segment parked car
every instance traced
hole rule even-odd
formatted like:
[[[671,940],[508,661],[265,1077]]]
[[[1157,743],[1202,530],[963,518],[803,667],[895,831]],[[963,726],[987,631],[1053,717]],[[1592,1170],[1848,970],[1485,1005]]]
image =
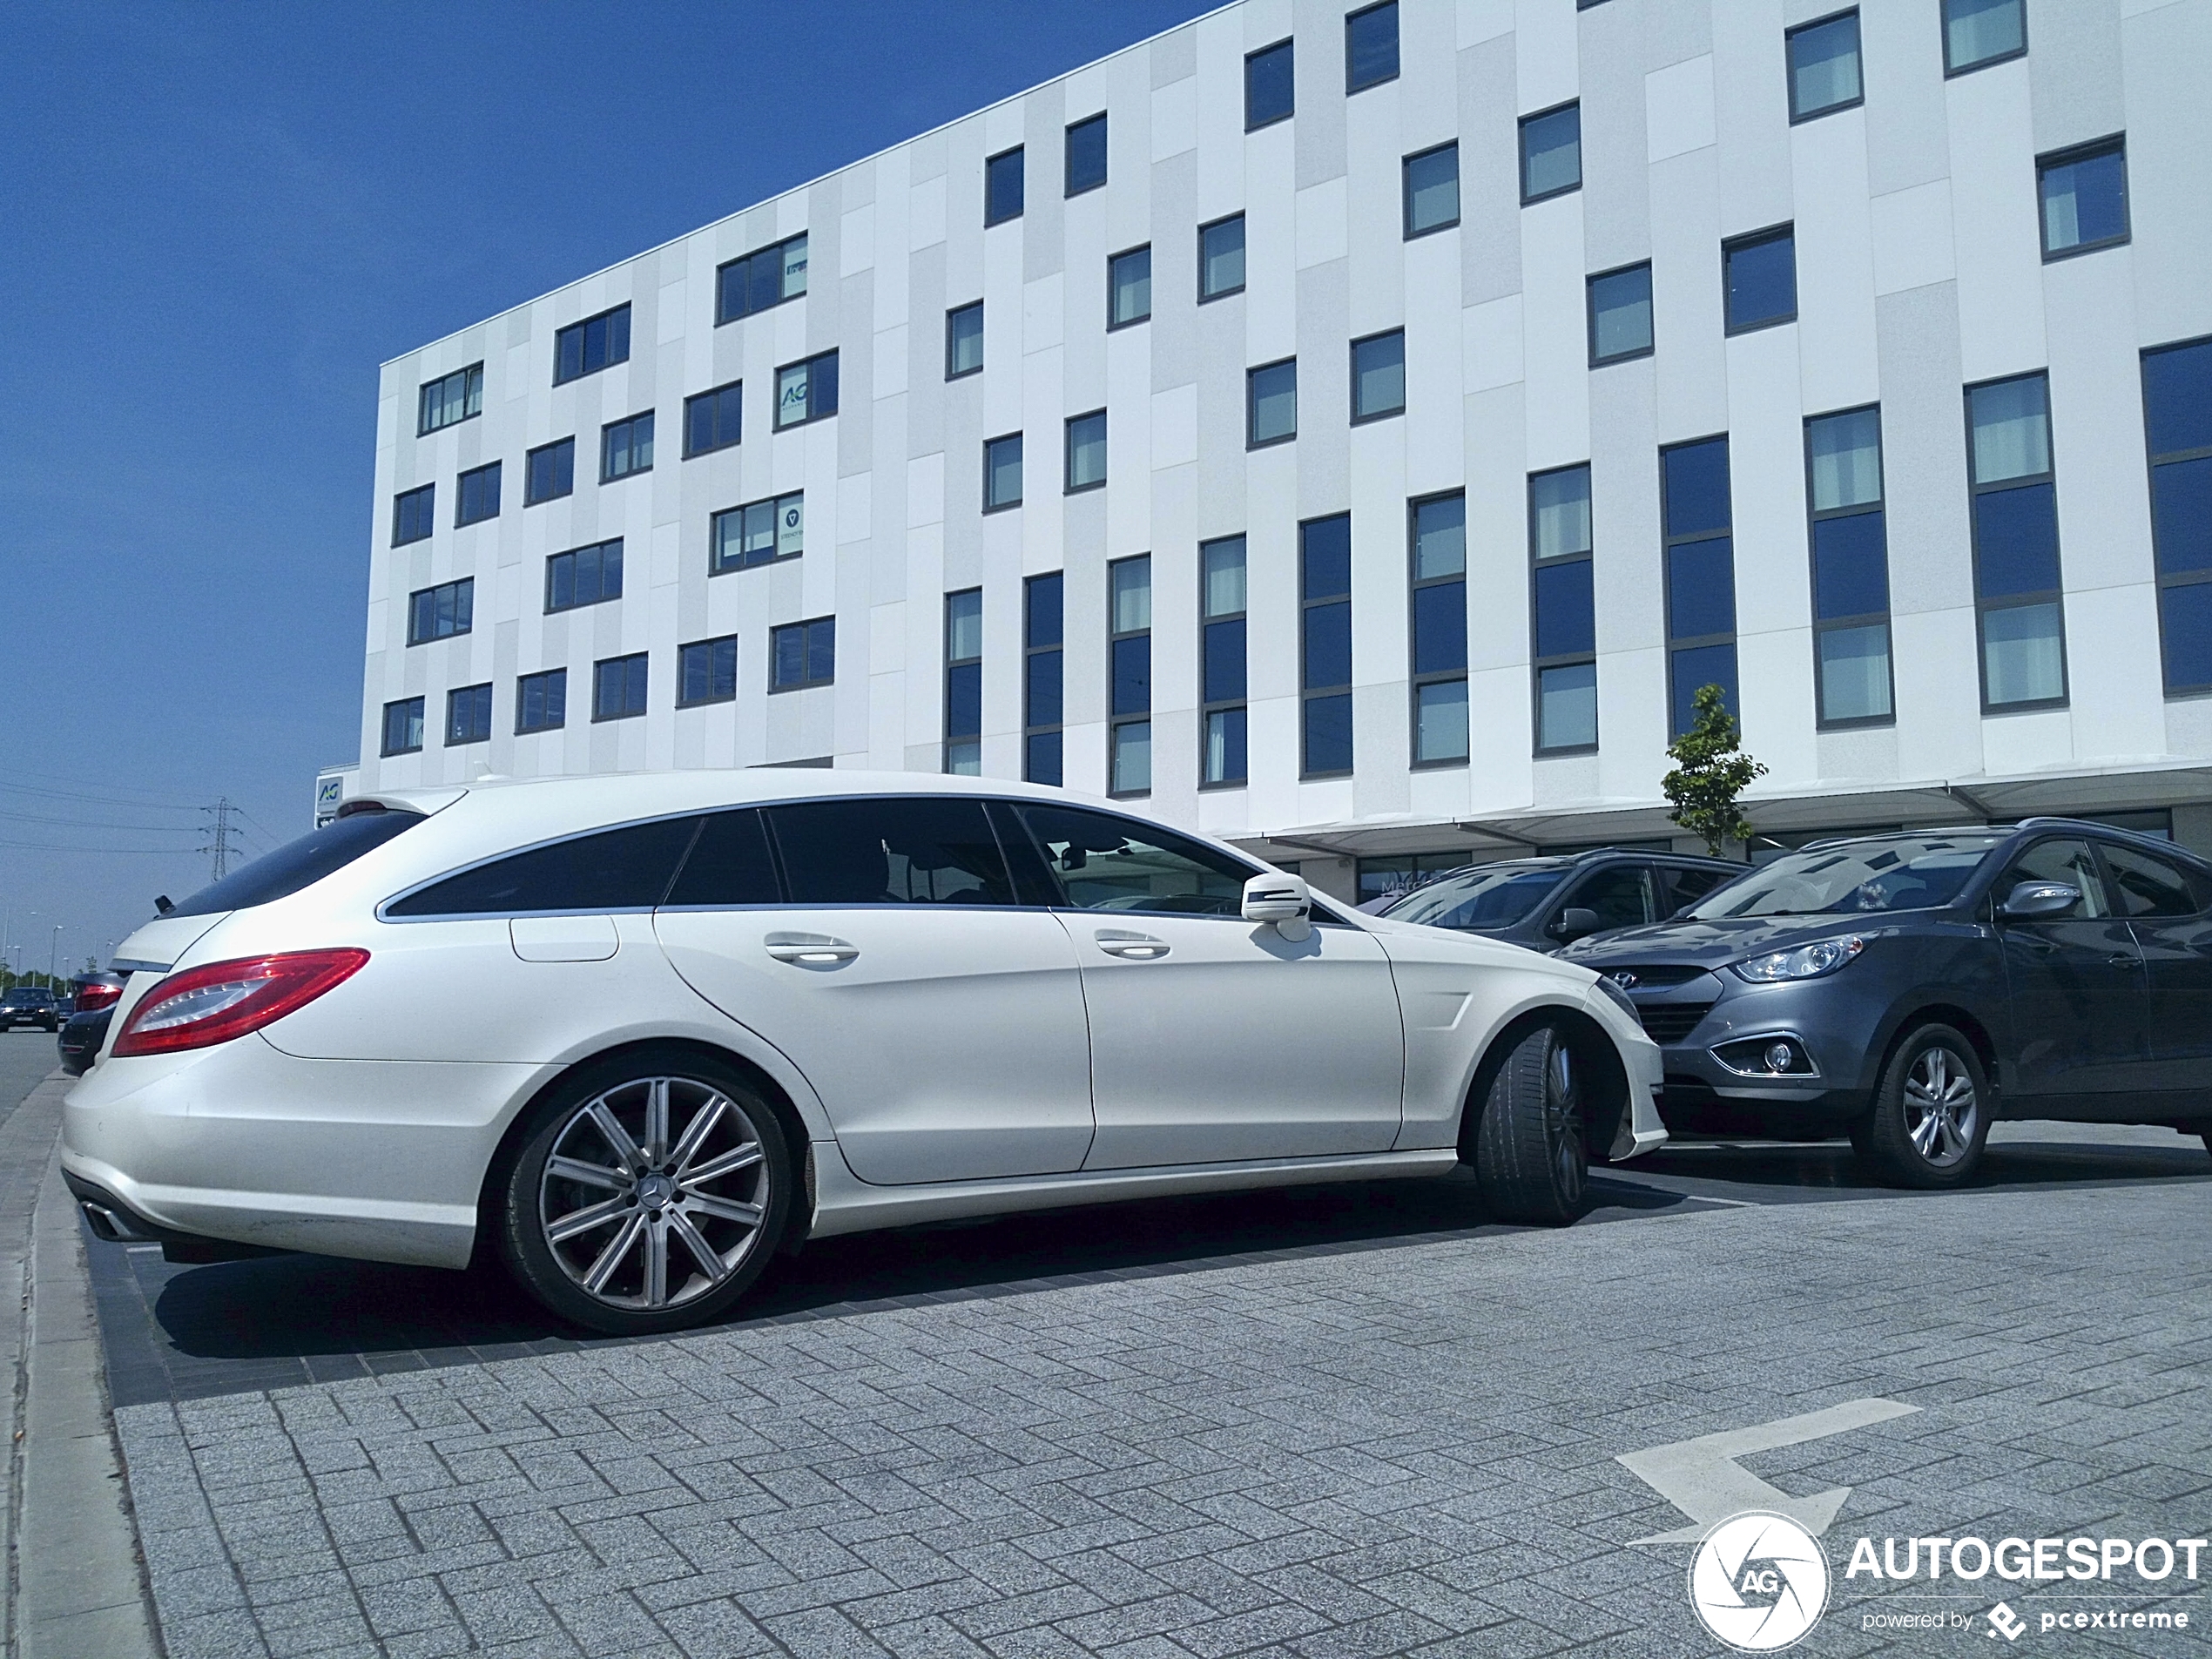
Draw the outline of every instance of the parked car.
[[[351,800],[337,820],[172,907],[130,938],[115,966],[133,971],[107,1051],[65,1103],[64,1171],[98,1231],[206,1252],[214,1240],[461,1268],[483,1239],[547,1306],[577,1323],[612,1332],[669,1329],[726,1311],[787,1240],[950,1217],[1181,1192],[1445,1172],[1469,1162],[1494,1215],[1561,1224],[1580,1212],[1588,1150],[1628,1157],[1664,1140],[1651,1099],[1659,1059],[1626,1000],[1588,970],[1494,942],[1346,914],[1232,849],[1056,790],[980,780],[761,770],[478,785]]]
[[[128,976],[110,970],[80,974],[74,981],[73,1012],[64,1021],[57,1041],[63,1069],[71,1076],[80,1076],[92,1066],[104,1042],[116,1002],[119,1000]]]
[[[60,1022],[57,999],[50,988],[18,984],[0,995],[0,1031],[6,1031],[19,1024],[37,1025],[51,1033],[57,1030]]]
[[[1561,953],[1619,984],[1665,1054],[1662,1115],[1671,1130],[1799,1138],[1848,1134],[1860,1157],[1893,1181],[1921,1188],[1958,1184],[1973,1174],[1997,1117],[2163,1124],[2212,1139],[2212,865],[2163,842],[2087,822],[2033,818],[2015,826],[1895,833],[1816,844],[1743,874],[1669,922],[1590,940]]]
[[[1596,933],[1662,921],[1744,871],[1743,864],[1701,856],[1608,848],[1573,854],[1488,861],[1440,873],[1379,911],[1393,920],[1474,933],[1547,952]]]

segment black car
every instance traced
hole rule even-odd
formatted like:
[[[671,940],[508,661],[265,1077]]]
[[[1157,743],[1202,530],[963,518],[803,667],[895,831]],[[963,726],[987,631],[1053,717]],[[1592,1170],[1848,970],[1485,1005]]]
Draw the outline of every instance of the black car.
[[[61,1020],[56,996],[49,988],[18,985],[0,995],[0,1031],[5,1031],[18,1024],[33,1024],[51,1032],[57,1031]]]
[[[1608,976],[1630,999],[1666,1060],[1661,1114],[1673,1131],[1796,1139],[1848,1135],[1860,1157],[1902,1184],[1944,1187],[1968,1177],[1996,1117],[2162,1124],[2212,1139],[2212,865],[2163,842],[2087,822],[2035,818],[2010,827],[1902,833],[1815,844],[1741,875],[1669,922],[1588,941],[1559,954]]]
[[[113,972],[97,972],[78,975],[73,983],[73,1010],[62,1024],[57,1041],[63,1069],[69,1076],[81,1076],[93,1065],[105,1038],[112,1013],[126,983],[126,975]]]
[[[1575,854],[1501,860],[1472,865],[1439,874],[1379,912],[1391,919],[1474,933],[1545,951],[1605,930],[1639,926],[1662,920],[1744,872],[1742,864],[1691,855],[1608,848]]]

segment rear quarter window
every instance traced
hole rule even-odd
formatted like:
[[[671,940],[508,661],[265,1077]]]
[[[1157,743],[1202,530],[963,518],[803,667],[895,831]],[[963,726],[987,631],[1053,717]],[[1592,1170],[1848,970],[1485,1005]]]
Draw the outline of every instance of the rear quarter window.
[[[388,902],[382,914],[393,919],[650,909],[662,902],[701,823],[698,815],[634,824],[540,846],[463,870]]]

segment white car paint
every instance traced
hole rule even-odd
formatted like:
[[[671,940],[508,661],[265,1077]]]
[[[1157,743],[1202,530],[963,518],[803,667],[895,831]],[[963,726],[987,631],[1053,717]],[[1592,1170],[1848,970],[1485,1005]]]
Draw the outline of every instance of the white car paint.
[[[813,1235],[1150,1194],[1437,1172],[1452,1166],[1461,1107],[1485,1049],[1508,1022],[1545,1006],[1583,1013],[1612,1039],[1629,1080],[1629,1110],[1609,1151],[1617,1159],[1658,1145],[1659,1052],[1584,968],[1459,934],[1345,914],[1293,945],[1273,924],[1159,913],[910,906],[765,907],[426,921],[382,921],[379,904],[447,873],[531,845],[647,818],[826,797],[929,794],[1078,805],[1151,826],[1140,813],[1039,786],[950,777],[761,770],[498,782],[380,797],[428,819],[302,891],[246,910],[149,922],[118,954],[136,968],[111,1032],[168,970],[287,950],[359,947],[370,961],[339,988],[251,1035],[183,1053],[105,1058],[74,1086],[64,1109],[64,1166],[159,1225],[242,1243],[455,1267],[469,1259],[483,1180],[503,1136],[536,1096],[570,1066],[625,1042],[663,1038],[710,1044],[752,1062],[789,1100],[813,1158]]]

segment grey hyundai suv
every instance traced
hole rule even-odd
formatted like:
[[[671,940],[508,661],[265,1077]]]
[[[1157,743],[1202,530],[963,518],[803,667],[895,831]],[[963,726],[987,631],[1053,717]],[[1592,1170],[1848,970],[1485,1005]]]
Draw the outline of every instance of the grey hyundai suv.
[[[1665,1058],[1662,1114],[1671,1130],[1796,1139],[1848,1134],[1860,1158],[1903,1185],[1955,1185],[1973,1173],[1995,1117],[2161,1124],[2212,1139],[2212,865],[2162,842],[2083,821],[2032,818],[2013,827],[1905,833],[1816,844],[1748,872],[1668,922],[1591,939],[1558,953],[1603,974],[1627,994]]]

